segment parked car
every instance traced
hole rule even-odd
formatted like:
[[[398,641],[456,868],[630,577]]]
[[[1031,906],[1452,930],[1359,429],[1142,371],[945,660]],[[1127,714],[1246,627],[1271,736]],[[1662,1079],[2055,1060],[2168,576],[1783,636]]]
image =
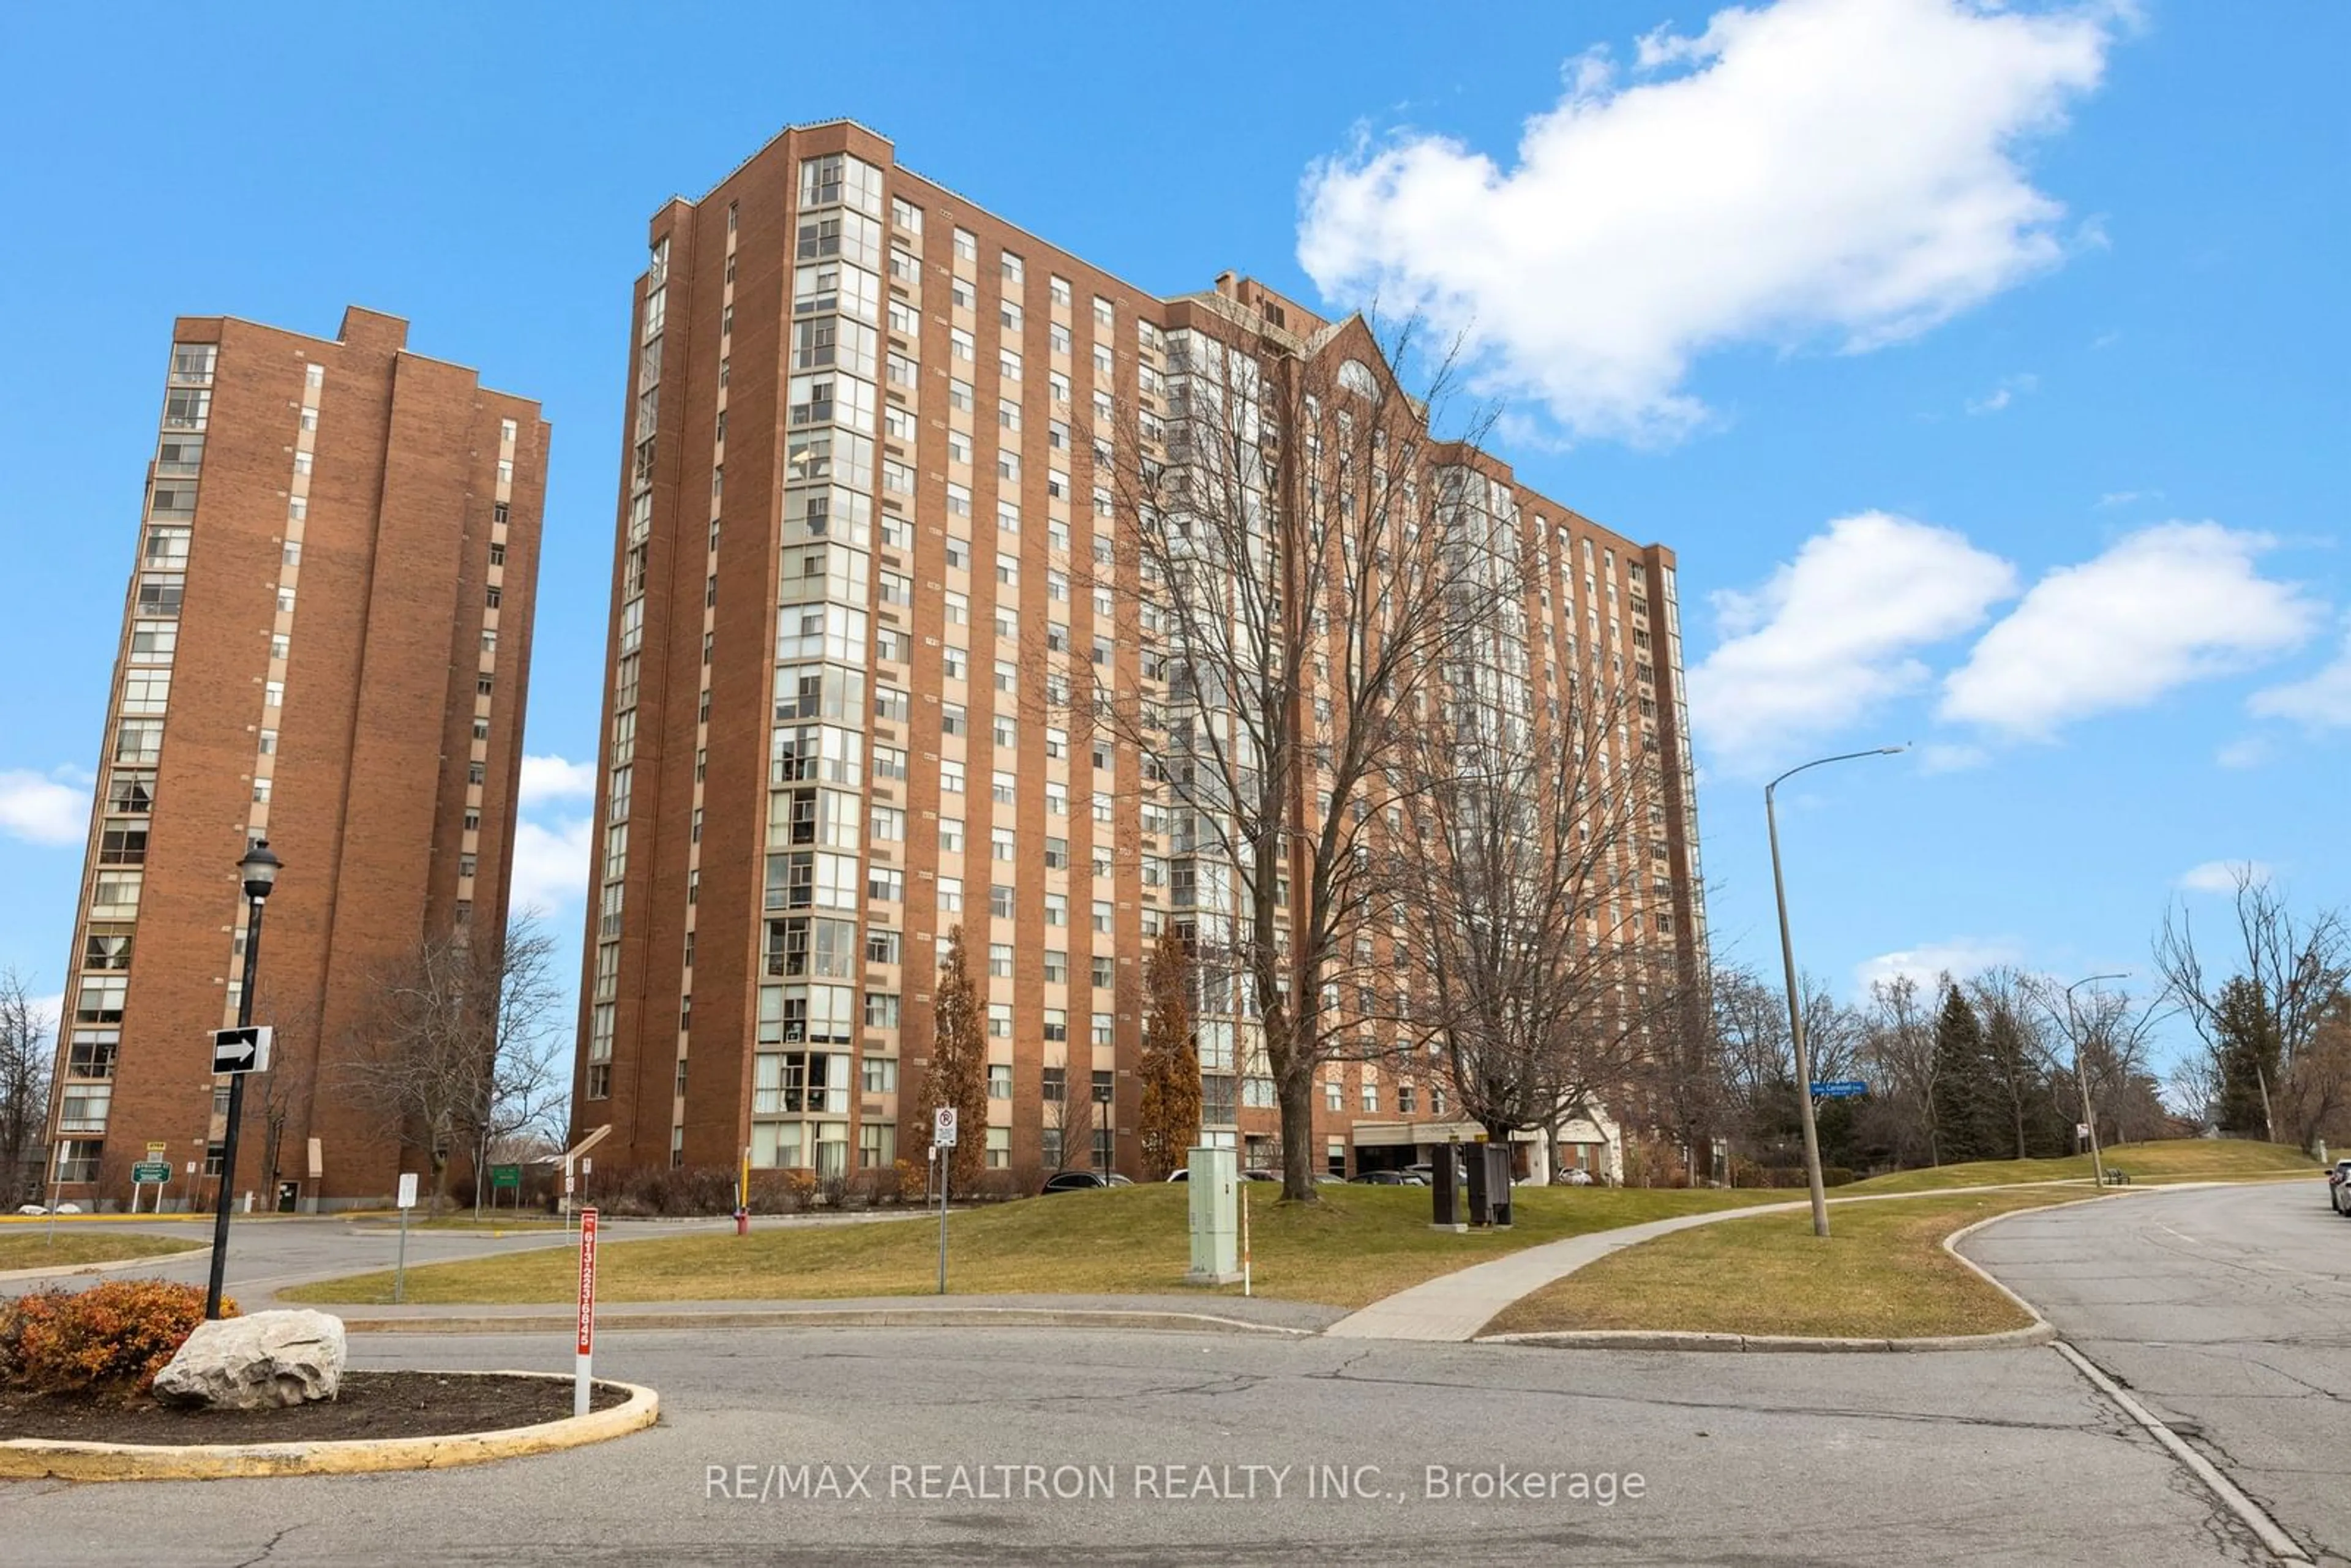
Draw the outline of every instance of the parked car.
[[[1556,1184],[1580,1186],[1593,1185],[1594,1179],[1590,1172],[1581,1167],[1571,1166],[1562,1171],[1556,1179]]]
[[[53,1210],[37,1203],[26,1204],[20,1207],[18,1213],[25,1216],[43,1216],[53,1212],[59,1215],[78,1215],[84,1212],[78,1204],[68,1201],[57,1204]]]
[[[1352,1179],[1353,1183],[1362,1185],[1416,1185],[1414,1178],[1405,1172],[1388,1169],[1361,1171]]]
[[[1040,1195],[1069,1191],[1107,1187],[1132,1184],[1129,1178],[1084,1169],[1071,1169],[1059,1172],[1049,1177],[1043,1185]]]
[[[1282,1178],[1279,1174],[1269,1170],[1259,1168],[1249,1168],[1241,1173],[1243,1179],[1253,1182],[1263,1182],[1279,1183]]]
[[[1177,1168],[1170,1173],[1165,1179],[1170,1183],[1188,1182],[1188,1166]]]
[[[2336,1160],[2327,1172],[2329,1205],[2337,1214],[2351,1217],[2351,1158]]]

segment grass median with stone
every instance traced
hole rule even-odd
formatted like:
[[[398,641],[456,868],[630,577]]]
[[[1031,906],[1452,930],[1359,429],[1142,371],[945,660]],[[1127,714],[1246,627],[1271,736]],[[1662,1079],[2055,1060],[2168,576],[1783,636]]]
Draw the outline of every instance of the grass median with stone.
[[[22,1233],[0,1233],[0,1272],[79,1267],[138,1259],[162,1257],[202,1249],[210,1245],[208,1233],[203,1239],[119,1231],[97,1233],[83,1231],[60,1232],[52,1239],[37,1228],[29,1228]]]
[[[1484,1334],[1619,1330],[1868,1338],[1984,1334],[2026,1327],[2032,1321],[2013,1301],[1944,1250],[1943,1239],[1967,1226],[2000,1214],[2077,1201],[2090,1196],[2085,1190],[2061,1188],[1832,1205],[1830,1239],[1815,1238],[1807,1210],[1733,1220],[1677,1232],[1614,1253],[1515,1302],[1485,1326]]]
[[[1665,1218],[1753,1204],[1786,1196],[1742,1191],[1545,1187],[1517,1190],[1514,1229],[1458,1235],[1431,1230],[1429,1188],[1325,1185],[1316,1204],[1281,1204],[1262,1186],[1249,1193],[1253,1285],[1258,1295],[1353,1309],[1440,1274],[1549,1240]],[[1219,1294],[1183,1282],[1188,1261],[1188,1187],[1162,1184],[1065,1193],[954,1213],[950,1219],[950,1291],[956,1294]],[[603,1303],[930,1295],[935,1291],[937,1227],[919,1219],[860,1225],[759,1228],[745,1239],[721,1234],[623,1242],[608,1230],[599,1245],[599,1297]],[[576,1286],[574,1252],[559,1248],[408,1269],[404,1298],[409,1303],[492,1304],[570,1301]],[[282,1291],[279,1299],[311,1303],[388,1303],[392,1275],[381,1270]]]

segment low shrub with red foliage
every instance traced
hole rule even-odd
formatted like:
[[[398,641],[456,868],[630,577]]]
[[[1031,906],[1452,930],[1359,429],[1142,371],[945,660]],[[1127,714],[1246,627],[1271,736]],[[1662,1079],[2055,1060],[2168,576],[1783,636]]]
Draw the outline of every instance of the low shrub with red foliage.
[[[0,1386],[39,1394],[93,1394],[136,1397],[148,1394],[153,1379],[204,1318],[205,1291],[201,1287],[148,1280],[104,1282],[78,1292],[49,1289],[0,1302]],[[235,1302],[224,1299],[223,1315],[237,1315]]]

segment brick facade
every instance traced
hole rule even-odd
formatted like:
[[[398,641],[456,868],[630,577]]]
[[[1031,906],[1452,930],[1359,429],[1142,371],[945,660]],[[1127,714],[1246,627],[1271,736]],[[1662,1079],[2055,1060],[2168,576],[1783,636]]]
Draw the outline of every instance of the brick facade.
[[[235,866],[250,838],[266,837],[285,868],[266,909],[254,1018],[277,1029],[274,1071],[289,1100],[275,1165],[298,1205],[333,1207],[382,1198],[417,1161],[338,1088],[337,1067],[365,1012],[370,979],[431,932],[464,919],[494,930],[505,921],[549,434],[535,402],[483,389],[473,371],[406,351],[402,320],[353,307],[332,342],[224,317],[178,320],[157,462],[151,465],[105,738],[60,1041],[54,1131],[61,1196],[112,1207],[129,1198],[131,1167],[158,1144],[173,1174],[166,1202],[210,1201],[204,1163],[225,1132],[210,1067],[209,1030],[235,1020],[246,910]],[[262,1077],[248,1082],[237,1186],[274,1207]],[[136,900],[99,903],[101,880],[136,873]],[[313,1180],[307,1151],[315,1137],[324,1158]]]
[[[1108,1165],[1134,1172],[1144,963],[1151,934],[1187,917],[1144,872],[1174,853],[1164,830],[1145,834],[1143,759],[1120,745],[1098,766],[1050,684],[1096,647],[1123,686],[1147,678],[1131,604],[1103,613],[1089,591],[1117,518],[1086,477],[1098,393],[1118,411],[1155,408],[1171,334],[1247,335],[1277,319],[1293,339],[1332,325],[1231,274],[1202,295],[1161,299],[1038,239],[897,164],[889,141],[848,121],[785,131],[698,201],[672,200],[649,225],[651,267],[634,287],[595,848],[582,969],[573,1136],[610,1125],[600,1166],[807,1166],[847,1176],[924,1151],[919,1091],[937,950],[959,920],[991,1033],[990,1165],[1019,1175],[1047,1166],[1049,1073],[1075,1093],[1104,1088]],[[1704,942],[1679,696],[1679,639],[1661,604],[1651,699],[1673,807],[1656,907],[1676,913],[1659,957],[1687,964]],[[1484,459],[1480,465],[1568,542],[1605,551],[1609,622],[1649,583],[1672,595],[1672,553],[1635,545],[1521,486]],[[1317,1146],[1399,1113],[1375,1070],[1348,1068],[1341,1108],[1316,1107]],[[1278,1118],[1237,1060],[1221,1068],[1233,1113],[1209,1133],[1259,1154]],[[1600,596],[1569,570],[1554,583],[1568,620]]]

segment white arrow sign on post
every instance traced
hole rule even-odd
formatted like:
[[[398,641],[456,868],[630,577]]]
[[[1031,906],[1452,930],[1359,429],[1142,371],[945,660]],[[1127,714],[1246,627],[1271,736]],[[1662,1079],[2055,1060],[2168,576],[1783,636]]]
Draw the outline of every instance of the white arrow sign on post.
[[[272,1031],[271,1026],[244,1026],[219,1030],[213,1031],[213,1072],[217,1075],[268,1071]]]

